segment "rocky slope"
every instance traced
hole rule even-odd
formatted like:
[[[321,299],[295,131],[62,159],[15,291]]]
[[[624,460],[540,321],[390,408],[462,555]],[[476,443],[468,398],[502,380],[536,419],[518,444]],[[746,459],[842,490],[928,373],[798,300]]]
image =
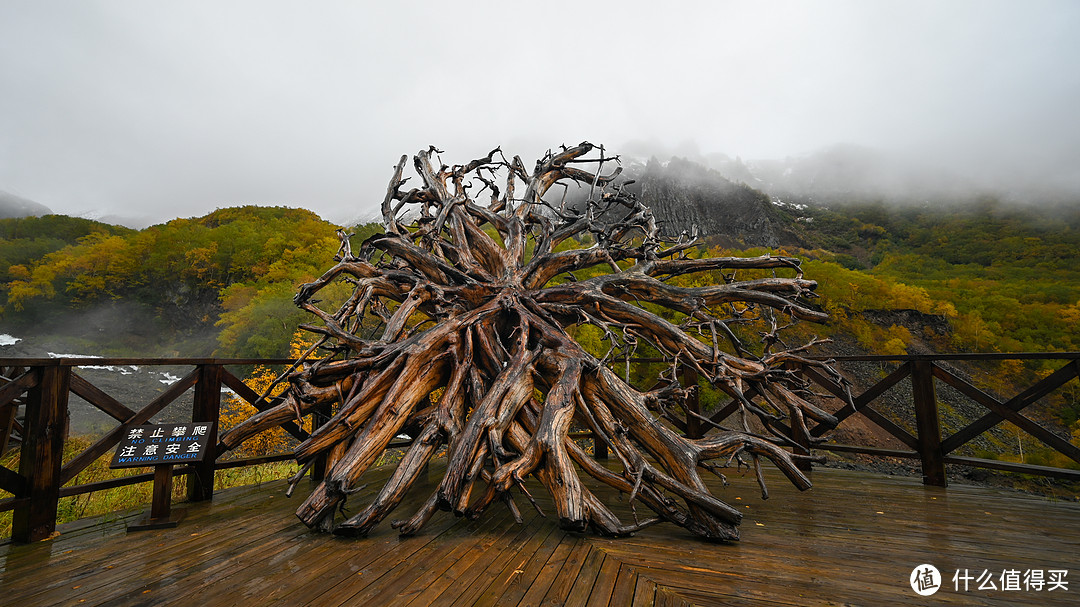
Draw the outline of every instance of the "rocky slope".
[[[728,180],[717,172],[683,158],[673,158],[665,163],[653,158],[645,166],[633,165],[626,171],[636,182],[629,187],[636,188],[640,199],[650,207],[669,235],[689,232],[695,225],[701,235],[714,237],[731,244],[776,247],[792,240],[780,214],[767,195],[746,185]]]

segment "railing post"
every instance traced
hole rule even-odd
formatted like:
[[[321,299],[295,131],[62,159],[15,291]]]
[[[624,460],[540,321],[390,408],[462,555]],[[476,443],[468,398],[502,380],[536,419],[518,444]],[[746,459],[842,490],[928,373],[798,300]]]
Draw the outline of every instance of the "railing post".
[[[944,461],[944,454],[941,448],[941,434],[938,410],[933,380],[933,362],[925,360],[913,360],[911,374],[919,451],[922,463],[923,483],[927,485],[946,487],[947,483]]]
[[[797,469],[803,472],[812,472],[812,461],[808,458],[811,454],[811,442],[810,437],[804,430],[804,425],[799,423],[793,414],[789,420],[792,440],[796,445],[792,450],[793,455],[807,456],[793,460]],[[798,372],[798,368],[794,365],[789,363],[785,365],[785,369]]]
[[[14,401],[6,405],[0,405],[0,454],[6,453],[8,444],[13,431],[14,425],[17,415],[18,401]]]
[[[206,453],[202,461],[192,465],[194,473],[188,476],[187,495],[189,501],[203,501],[213,499],[217,439],[220,413],[220,399],[222,380],[222,366],[218,364],[198,365],[198,379],[195,386],[192,422],[212,422]]]
[[[684,388],[690,391],[685,403],[687,409],[686,426],[687,428],[686,433],[688,438],[695,439],[703,437],[705,432],[700,417],[700,406],[698,384],[698,375],[697,370],[688,365],[683,365],[683,379],[682,383]]]
[[[325,451],[316,457],[310,472],[310,479],[317,482],[324,480],[328,469],[328,455]],[[312,415],[312,433],[332,418],[331,403],[327,403],[316,407]]]
[[[596,433],[592,432],[592,439],[594,451],[594,459],[605,460],[609,459],[609,451],[607,443]]]
[[[803,427],[795,419],[791,419],[791,430],[793,442],[798,446],[793,449],[793,454],[807,456],[793,460],[796,468],[804,472],[812,472],[812,462],[808,458],[811,453],[811,443],[808,435],[803,431]]]
[[[24,433],[20,461],[20,474],[28,479],[27,492],[28,504],[14,508],[12,537],[15,542],[30,542],[48,539],[55,532],[66,425],[70,367],[57,364],[37,368],[41,378],[37,385],[28,391],[26,403]]]

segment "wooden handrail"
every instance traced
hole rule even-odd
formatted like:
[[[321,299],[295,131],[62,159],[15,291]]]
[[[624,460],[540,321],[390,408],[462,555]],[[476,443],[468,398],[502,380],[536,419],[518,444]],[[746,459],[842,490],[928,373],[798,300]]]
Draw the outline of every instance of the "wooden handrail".
[[[174,474],[189,475],[188,500],[195,501],[212,499],[215,470],[294,458],[291,453],[247,460],[217,461],[216,430],[221,408],[221,391],[224,376],[232,377],[223,365],[292,364],[292,359],[193,359],[79,358],[0,359],[0,366],[26,369],[0,389],[0,409],[13,413],[15,399],[22,397],[25,419],[19,472],[0,467],[0,486],[14,496],[0,502],[0,511],[13,510],[12,537],[15,541],[28,542],[48,538],[55,530],[58,501],[62,497],[155,480],[153,472],[80,485],[66,486],[85,468],[117,445],[126,427],[145,423],[186,392],[194,388],[193,422],[213,422],[208,451],[203,462],[177,468]],[[85,366],[129,366],[194,366],[192,370],[136,412],[75,373],[74,369]],[[118,425],[62,466],[69,392],[76,394],[117,421]],[[249,389],[241,398],[250,399],[252,394]]]
[[[25,542],[47,538],[55,531],[57,504],[61,497],[154,480],[153,472],[81,485],[68,485],[78,473],[117,444],[125,426],[145,423],[185,392],[195,389],[192,420],[219,422],[222,386],[227,387],[261,411],[268,407],[225,366],[290,365],[293,359],[143,358],[0,358],[0,366],[21,370],[0,387],[0,412],[14,420],[14,409],[21,404],[26,409],[19,471],[0,467],[0,487],[14,496],[0,501],[0,511],[13,510],[13,540]],[[946,465],[976,466],[1080,481],[1080,470],[951,455],[957,449],[1001,421],[1009,421],[1062,454],[1080,463],[1080,449],[1023,414],[1022,410],[1080,375],[1080,352],[1061,353],[965,354],[819,357],[835,361],[841,371],[845,362],[893,362],[900,366],[871,387],[853,396],[854,406],[846,405],[834,412],[841,424],[858,414],[884,429],[911,450],[888,449],[869,445],[819,444],[815,448],[876,456],[920,459],[925,484],[946,485]],[[130,366],[188,366],[194,369],[140,409],[118,401],[77,374],[74,369],[87,366]],[[1052,374],[1003,403],[938,364],[945,361],[1001,361],[1006,360],[1060,360],[1066,363]],[[115,428],[63,465],[62,461],[68,398],[72,392],[119,422]],[[188,498],[194,501],[212,499],[214,471],[293,458],[291,453],[236,460],[219,460],[213,450],[202,463],[175,468],[176,475],[189,475]],[[943,436],[934,381],[943,382],[987,410],[986,414],[950,435]],[[877,411],[872,405],[880,396],[909,381],[916,415],[913,434]],[[737,402],[704,415],[696,402],[687,402],[688,416],[678,429],[693,437],[702,436],[710,423],[719,423],[738,408]],[[843,395],[845,389],[810,367],[803,372],[807,379],[831,394]],[[810,429],[810,436],[790,436],[800,452],[829,429],[818,425]],[[593,438],[596,457],[607,457],[607,445],[589,433],[574,433],[574,438]],[[282,426],[300,441],[308,434],[292,420]],[[633,358],[630,363],[661,363],[662,359]],[[696,374],[682,373],[686,385],[696,384]],[[0,429],[9,432],[12,423]],[[216,449],[216,437],[209,443]]]
[[[1075,480],[1080,480],[1080,469],[1050,467],[980,458],[948,455],[1002,421],[1009,421],[1061,454],[1080,464],[1080,448],[1053,433],[1034,420],[1021,414],[1022,410],[1080,375],[1080,353],[1055,353],[1041,358],[1069,361],[1060,368],[1006,402],[1001,402],[936,363],[945,360],[1015,360],[1021,356],[995,354],[991,356],[959,355],[937,358],[924,356],[912,357],[888,357],[894,361],[903,361],[902,365],[888,376],[855,397],[856,408],[843,407],[844,418],[857,411],[912,448],[912,452],[898,452],[895,457],[915,457],[922,460],[922,470],[925,484],[946,486],[945,464],[979,467]],[[942,436],[939,406],[934,388],[934,379],[941,381],[988,410],[986,414],[948,436]],[[908,376],[911,381],[917,436],[912,436],[885,419],[868,406],[870,401],[879,397]],[[822,449],[881,456],[885,453],[879,448],[823,444]],[[811,370],[806,375],[815,383],[836,394],[836,387],[826,378]],[[810,432],[815,436],[823,436],[829,429],[819,425]],[[1023,353],[1022,359],[1036,360],[1041,357]],[[864,361],[868,357],[850,357],[846,360]]]

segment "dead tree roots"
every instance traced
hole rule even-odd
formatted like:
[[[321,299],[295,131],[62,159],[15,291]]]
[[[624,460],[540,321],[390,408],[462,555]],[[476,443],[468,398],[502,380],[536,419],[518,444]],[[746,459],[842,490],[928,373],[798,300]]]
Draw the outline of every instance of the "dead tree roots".
[[[618,180],[618,159],[587,143],[547,154],[530,172],[518,156],[509,161],[499,149],[464,165],[443,166],[434,147],[419,153],[411,161],[420,182],[406,189],[406,156],[398,163],[381,206],[385,232],[366,239],[355,254],[345,232],[335,265],[316,281],[301,286],[294,301],[316,319],[304,328],[318,335],[325,356],[308,360],[290,376],[285,403],[254,416],[222,437],[222,448],[231,449],[260,431],[317,410],[332,408],[332,417],[295,450],[299,463],[326,456],[329,471],[296,513],[309,527],[362,536],[396,508],[432,458],[446,454],[445,473],[420,510],[391,524],[403,534],[415,534],[438,509],[475,517],[497,502],[519,515],[515,495],[535,503],[524,482],[532,475],[551,496],[561,526],[617,537],[665,520],[710,540],[737,540],[741,512],[711,494],[701,476],[736,464],[760,469],[762,457],[771,461],[800,489],[811,485],[795,464],[785,423],[807,432],[807,422],[836,422],[811,399],[797,369],[810,365],[836,376],[827,363],[804,357],[805,346],[787,347],[778,335],[788,322],[825,320],[826,316],[807,303],[817,283],[803,278],[798,259],[783,257],[704,257],[692,236],[665,237],[650,212]],[[688,438],[670,422],[695,414],[684,405],[693,386],[680,386],[675,371],[692,367],[701,379],[738,402],[733,427],[714,425],[702,438]],[[361,512],[335,522],[336,514],[396,436],[411,439],[389,479]],[[667,362],[661,380],[641,390],[613,370],[613,363],[646,352]],[[583,477],[612,487],[652,511],[647,519],[622,520],[589,489]],[[570,436],[572,428],[587,429],[610,447],[615,466],[599,464]],[[587,349],[574,334],[592,326],[602,348]],[[320,299],[343,281],[349,286],[330,310]],[[740,336],[761,323],[770,323],[753,345]],[[584,203],[567,203],[570,187],[578,188]]]

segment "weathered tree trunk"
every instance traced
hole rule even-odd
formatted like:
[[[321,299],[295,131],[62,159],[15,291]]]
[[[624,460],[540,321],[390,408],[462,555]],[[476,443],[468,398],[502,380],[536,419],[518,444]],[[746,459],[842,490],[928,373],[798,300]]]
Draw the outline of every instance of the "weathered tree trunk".
[[[835,423],[830,414],[806,400],[808,389],[793,370],[808,364],[834,372],[825,364],[800,356],[806,346],[773,351],[781,343],[775,317],[821,322],[827,316],[805,303],[817,284],[802,277],[799,260],[786,257],[692,258],[698,251],[694,238],[665,239],[649,211],[602,169],[618,160],[587,143],[547,154],[530,174],[519,157],[508,161],[498,149],[471,163],[449,167],[433,164],[434,147],[412,159],[421,184],[403,191],[406,156],[399,161],[381,207],[385,233],[368,238],[354,255],[346,233],[334,265],[318,281],[300,286],[295,302],[319,320],[304,328],[320,335],[326,358],[309,360],[291,378],[286,403],[255,416],[222,437],[222,447],[232,448],[257,432],[335,401],[336,414],[295,451],[301,463],[329,453],[328,473],[296,513],[310,527],[362,536],[393,511],[433,457],[445,450],[447,467],[435,491],[414,517],[393,523],[405,534],[416,533],[438,508],[474,517],[498,500],[517,512],[514,494],[532,474],[551,495],[562,527],[618,536],[659,521],[670,521],[710,540],[737,540],[740,512],[711,494],[699,474],[736,462],[760,469],[760,457],[771,459],[800,489],[811,485],[782,446],[793,446],[778,423],[785,418],[806,432],[806,419]],[[703,438],[688,438],[663,421],[697,415],[683,402],[698,386],[678,386],[676,371],[684,365],[740,403],[742,428],[711,427]],[[372,502],[358,514],[335,526],[335,513],[396,435],[413,438],[400,463]],[[644,343],[669,362],[665,381],[649,392],[636,389],[607,366],[617,359],[630,357]],[[654,518],[625,524],[583,484],[581,472],[655,511]],[[606,441],[621,469],[602,467],[568,436],[575,423]],[[571,325],[591,325],[603,332],[608,354],[591,353],[571,337]],[[555,183],[589,189],[585,209],[573,210],[547,196]],[[323,310],[315,296],[338,279],[351,284],[351,296],[334,311]],[[738,326],[767,321],[762,347],[751,347],[737,337]],[[682,277],[727,271],[718,285],[677,286]],[[359,337],[375,317],[383,328],[378,340]],[[769,270],[772,275],[739,281],[735,272]],[[572,238],[592,242],[585,248],[559,247]],[[749,418],[759,419],[763,434],[750,431]],[[703,417],[693,423],[716,426]]]

